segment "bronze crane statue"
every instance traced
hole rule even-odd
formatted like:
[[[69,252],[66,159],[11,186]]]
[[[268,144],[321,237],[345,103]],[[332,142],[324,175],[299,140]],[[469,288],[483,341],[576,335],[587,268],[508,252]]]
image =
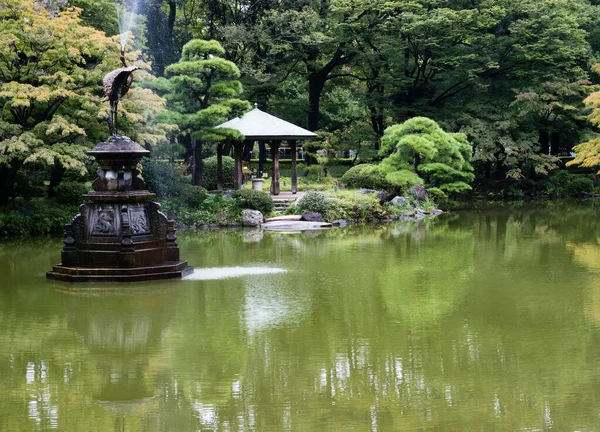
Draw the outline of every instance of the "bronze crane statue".
[[[133,80],[132,72],[141,68],[137,66],[127,66],[125,60],[124,51],[121,51],[121,55],[120,57],[123,67],[109,72],[103,79],[104,101],[110,101],[110,114],[108,120],[109,128],[111,135],[117,135],[117,106],[122,97],[128,92]]]

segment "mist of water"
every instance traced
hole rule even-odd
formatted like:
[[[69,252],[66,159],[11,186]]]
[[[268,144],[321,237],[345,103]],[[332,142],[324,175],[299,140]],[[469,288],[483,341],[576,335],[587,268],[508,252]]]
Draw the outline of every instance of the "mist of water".
[[[282,273],[286,272],[286,269],[265,267],[223,267],[221,268],[210,268],[196,269],[189,275],[182,278],[185,280],[213,280],[237,277],[259,275]]]
[[[133,27],[137,10],[138,4],[138,0],[131,0],[126,4],[122,6],[115,2],[115,7],[117,15],[119,29],[120,35],[120,41],[121,49],[124,51],[130,33]],[[129,5],[129,10],[126,9]]]

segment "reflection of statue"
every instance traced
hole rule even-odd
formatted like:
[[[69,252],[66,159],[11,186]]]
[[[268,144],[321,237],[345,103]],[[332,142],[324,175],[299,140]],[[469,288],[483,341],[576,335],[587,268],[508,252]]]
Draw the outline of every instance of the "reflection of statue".
[[[120,59],[124,67],[109,72],[103,79],[104,101],[109,101],[110,103],[109,127],[111,135],[117,135],[117,107],[120,100],[128,91],[133,81],[132,72],[141,68],[137,66],[127,66],[125,60],[124,53],[122,50]]]

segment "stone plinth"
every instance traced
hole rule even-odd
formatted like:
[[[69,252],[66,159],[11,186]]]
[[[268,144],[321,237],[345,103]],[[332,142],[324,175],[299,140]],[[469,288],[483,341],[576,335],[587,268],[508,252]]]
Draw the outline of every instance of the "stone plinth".
[[[53,267],[53,271],[47,273],[48,278],[72,282],[99,281],[141,281],[157,279],[180,278],[192,270],[185,261],[180,260],[173,221],[168,220],[160,210],[160,205],[149,200],[156,197],[146,189],[146,185],[140,177],[137,168],[140,159],[149,152],[127,137],[112,136],[105,142],[99,144],[87,154],[95,156],[100,167],[97,178],[92,185],[94,191],[83,196],[88,202],[81,205],[79,214],[74,217],[73,221],[65,226],[65,245],[62,252],[62,263]]]

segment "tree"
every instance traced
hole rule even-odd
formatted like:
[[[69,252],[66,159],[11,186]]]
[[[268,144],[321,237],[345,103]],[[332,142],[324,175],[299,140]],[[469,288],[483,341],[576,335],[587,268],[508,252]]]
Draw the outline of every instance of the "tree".
[[[73,168],[85,172],[86,150],[106,136],[106,125],[104,120],[108,107],[101,105],[101,78],[119,63],[117,42],[105,36],[102,32],[80,25],[79,9],[70,8],[53,17],[44,9],[30,0],[7,0],[0,12],[0,79],[3,83],[0,90],[0,202],[5,202],[14,194],[14,184],[23,166],[37,165],[51,167],[50,192],[61,179],[66,168]],[[152,123],[149,118],[161,110],[164,101],[148,90],[133,89],[123,105],[121,126],[135,139],[154,144],[163,139],[165,126]],[[136,53],[132,53],[129,60],[135,60]]]
[[[172,113],[172,119],[180,125],[182,132],[191,138],[191,144],[195,155],[193,184],[202,185],[202,141],[218,141],[230,138],[239,138],[239,133],[229,130],[213,129],[216,125],[250,110],[250,103],[237,98],[242,94],[242,85],[239,80],[240,72],[234,63],[218,56],[225,52],[220,44],[213,40],[208,41],[194,39],[184,45],[181,60],[167,67],[165,71],[169,79],[158,79],[156,88],[164,92]]]
[[[578,165],[582,167],[586,167],[595,168],[600,167],[600,138],[596,132],[592,138],[572,148],[576,153],[575,158],[567,163],[567,166],[573,166]],[[588,119],[594,126],[598,127],[600,124],[600,91],[597,91],[590,94],[584,101],[587,107],[591,109]],[[593,69],[596,73],[600,73],[600,64],[596,64]]]
[[[471,189],[470,183],[474,180],[473,169],[470,163],[472,149],[464,134],[446,132],[433,120],[422,117],[416,117],[401,124],[387,128],[382,139],[382,145],[381,154],[387,156],[377,168],[387,174],[386,179],[394,184],[405,187],[415,183],[422,183],[430,188],[434,188],[442,196],[454,193],[460,193]]]

